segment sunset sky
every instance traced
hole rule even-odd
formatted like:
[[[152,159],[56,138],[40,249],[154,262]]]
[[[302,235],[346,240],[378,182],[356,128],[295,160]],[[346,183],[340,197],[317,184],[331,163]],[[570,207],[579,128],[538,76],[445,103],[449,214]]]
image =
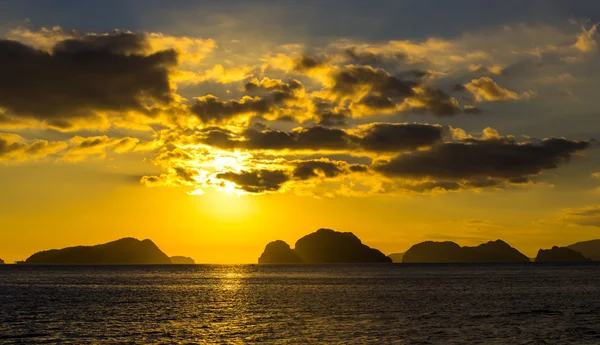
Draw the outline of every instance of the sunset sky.
[[[167,254],[192,256],[198,263],[255,263],[267,242],[280,239],[292,244],[300,237],[323,227],[355,233],[364,243],[387,253],[402,252],[422,240],[451,240],[466,246],[501,238],[531,257],[541,248],[600,237],[600,105],[600,58],[597,33],[600,14],[599,1],[270,1],[0,1],[0,257],[8,262],[24,259],[38,250],[103,243],[123,237],[150,238]]]

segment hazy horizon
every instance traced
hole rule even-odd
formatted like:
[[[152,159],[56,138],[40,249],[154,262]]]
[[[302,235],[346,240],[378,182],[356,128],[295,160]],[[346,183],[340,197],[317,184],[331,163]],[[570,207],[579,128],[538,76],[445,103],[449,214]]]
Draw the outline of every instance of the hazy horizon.
[[[387,254],[404,252],[413,244],[427,240],[452,241],[468,247],[500,238],[531,258],[537,250],[600,238],[600,125],[598,26],[600,3],[593,1],[491,1],[418,1],[316,1],[294,2],[124,1],[81,2],[79,1],[0,1],[0,258],[9,264],[42,250],[104,243],[125,237],[149,238],[168,255],[191,256],[197,263],[254,264],[268,242],[282,240],[293,246],[297,239],[322,227],[355,234],[363,243]]]

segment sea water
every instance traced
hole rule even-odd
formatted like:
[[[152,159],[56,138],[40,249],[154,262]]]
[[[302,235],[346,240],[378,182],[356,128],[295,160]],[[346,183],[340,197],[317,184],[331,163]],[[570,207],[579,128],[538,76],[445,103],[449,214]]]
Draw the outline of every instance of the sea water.
[[[600,264],[591,263],[566,265],[522,264],[487,265],[467,264],[420,265],[412,264],[349,265],[217,265],[163,266],[42,266],[8,265],[0,266],[0,344],[43,344],[48,343],[103,344],[128,343],[141,344],[198,343],[240,344],[247,343],[284,344],[600,344]]]

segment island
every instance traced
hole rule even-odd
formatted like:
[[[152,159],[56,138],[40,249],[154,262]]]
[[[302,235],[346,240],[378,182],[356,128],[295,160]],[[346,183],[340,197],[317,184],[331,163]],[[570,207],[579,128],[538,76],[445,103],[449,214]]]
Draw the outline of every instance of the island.
[[[286,242],[279,240],[267,244],[264,251],[258,260],[259,264],[287,264],[296,263],[319,264],[348,263],[392,263],[391,259],[378,250],[369,247],[363,244],[360,239],[350,232],[340,232],[329,229],[320,229],[299,239],[295,244],[295,248],[292,250]]]
[[[261,256],[259,257],[258,262],[260,264],[295,264],[304,262],[289,245],[285,242],[280,240],[276,240],[267,244]]]
[[[1,258],[0,260],[0,264],[5,264],[5,263]]]
[[[447,241],[441,242],[427,241],[412,246],[404,255],[402,261],[404,263],[521,263],[530,262],[530,259],[502,240],[491,241],[474,247],[465,246],[461,248],[456,242]]]
[[[172,264],[185,265],[194,265],[195,263],[194,259],[190,258],[192,257],[178,256],[171,256],[170,259]]]
[[[554,246],[550,249],[541,249],[539,250],[535,260],[536,263],[552,262],[554,263],[565,262],[582,262],[591,261],[579,252],[569,248],[563,247]]]
[[[567,248],[574,250],[582,254],[587,258],[591,259],[593,261],[600,261],[600,239],[595,239],[597,240],[593,240],[578,242],[574,244],[567,246]]]
[[[392,260],[393,263],[402,263],[403,258],[405,253],[392,253],[387,256]]]
[[[115,241],[93,246],[80,246],[49,250],[39,252],[32,255],[24,261],[24,264],[59,265],[67,264],[78,265],[110,265],[139,264],[171,264],[170,258],[164,253],[149,239],[140,240],[133,238],[124,238]]]

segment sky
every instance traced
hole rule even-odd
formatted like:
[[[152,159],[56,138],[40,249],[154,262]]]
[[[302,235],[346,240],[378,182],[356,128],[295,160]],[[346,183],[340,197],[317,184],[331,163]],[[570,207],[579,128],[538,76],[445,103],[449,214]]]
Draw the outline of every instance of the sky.
[[[387,253],[404,252],[413,244],[426,240],[448,240],[471,246],[500,238],[533,258],[539,249],[600,237],[600,98],[600,62],[597,27],[600,19],[600,4],[596,1],[240,1],[0,1],[0,258],[7,262],[23,260],[39,250],[103,243],[124,237],[151,238],[166,254],[191,256],[199,263],[254,263],[268,242],[279,239],[293,245],[299,238],[320,228],[352,232],[368,245]]]

